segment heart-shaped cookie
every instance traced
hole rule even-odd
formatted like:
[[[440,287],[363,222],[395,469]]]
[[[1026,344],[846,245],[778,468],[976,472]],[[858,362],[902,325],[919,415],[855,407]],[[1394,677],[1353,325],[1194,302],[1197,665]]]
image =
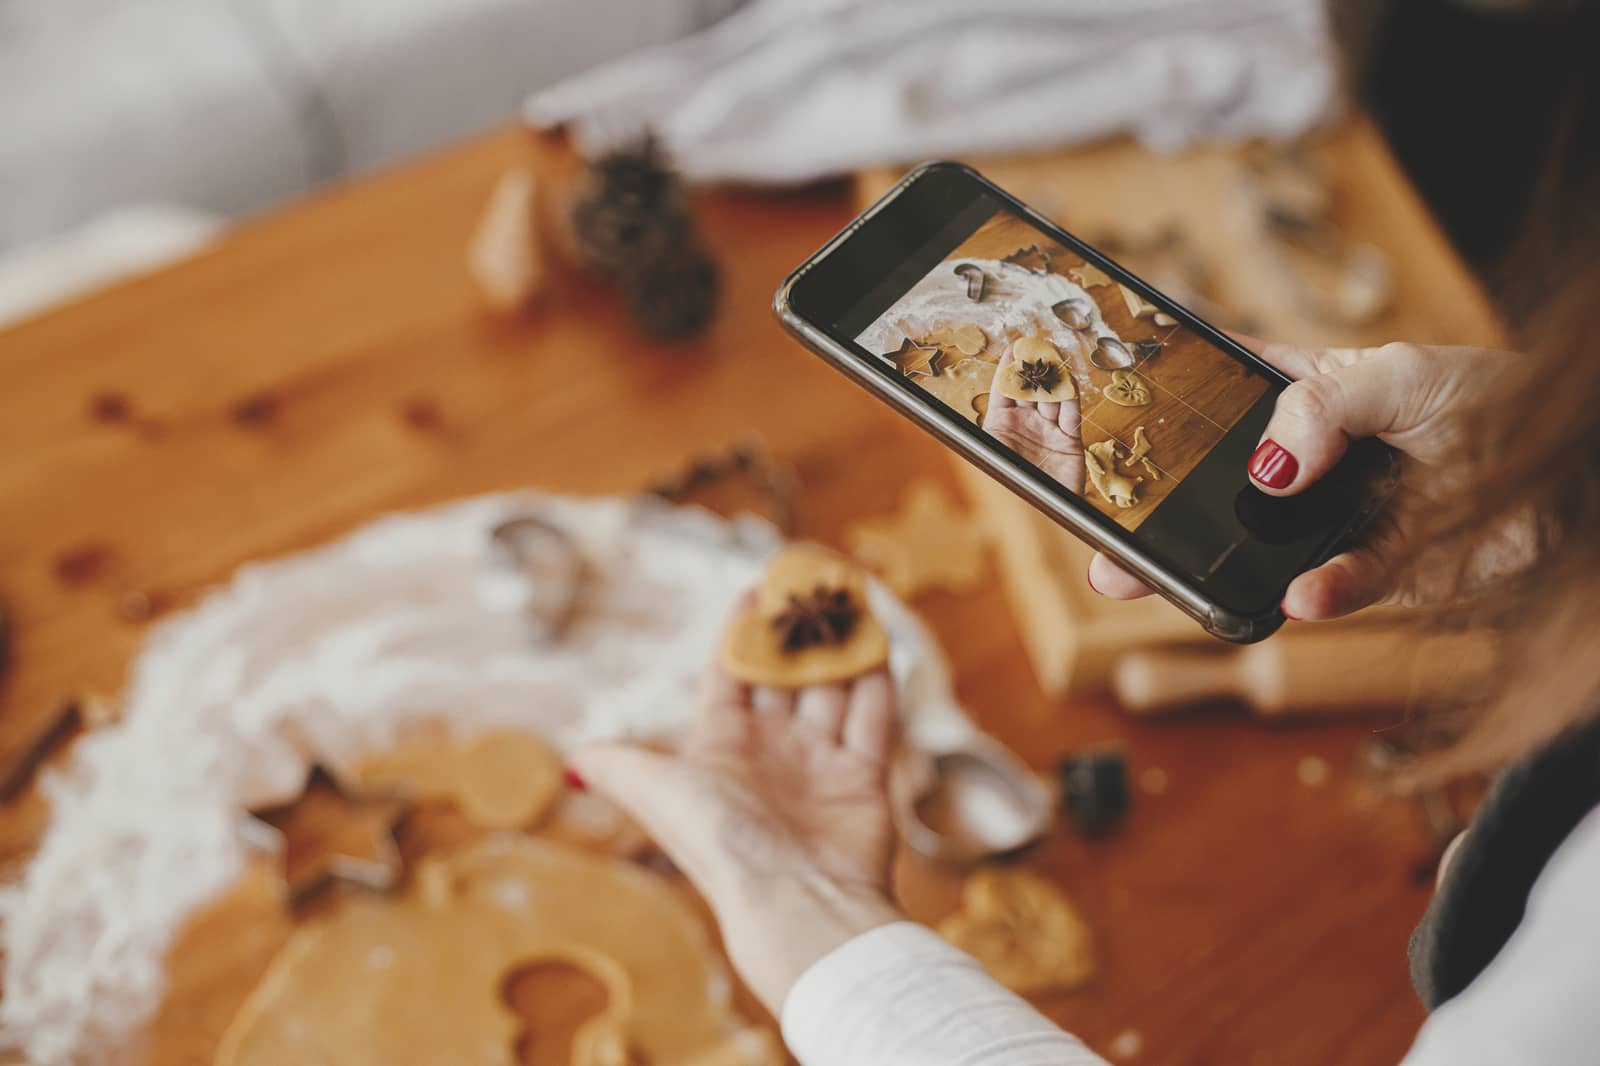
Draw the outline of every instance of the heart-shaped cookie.
[[[1112,382],[1104,388],[1103,393],[1106,399],[1118,405],[1130,407],[1148,405],[1151,401],[1151,394],[1148,386],[1138,374],[1130,370],[1117,370],[1112,373]]]
[[[1001,394],[1015,400],[1041,402],[1058,402],[1076,397],[1076,388],[1068,365],[1054,345],[1042,337],[1032,336],[1017,339],[1011,346],[1011,361],[998,370],[998,389]]]
[[[963,889],[963,909],[941,921],[937,931],[950,943],[976,957],[997,981],[1020,994],[1078,987],[1090,979],[1095,971],[1091,930],[1067,900],[1051,883],[1024,871],[1004,867],[979,870],[968,878]]]
[[[888,637],[867,606],[865,576],[860,568],[839,554],[816,545],[794,545],[779,553],[768,565],[751,605],[731,620],[721,648],[723,666],[733,678],[749,683],[789,688],[844,681],[864,674],[888,662]]]
[[[395,790],[408,795],[449,801],[474,824],[491,829],[519,828],[536,822],[559,793],[563,774],[559,758],[542,740],[525,732],[506,730],[485,733],[466,743],[416,743],[364,759],[354,767],[354,779],[365,789]]]

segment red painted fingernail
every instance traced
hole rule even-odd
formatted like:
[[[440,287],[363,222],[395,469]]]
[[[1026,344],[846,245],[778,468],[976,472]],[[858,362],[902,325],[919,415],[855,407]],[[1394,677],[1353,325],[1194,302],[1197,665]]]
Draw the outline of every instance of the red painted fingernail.
[[[588,786],[581,776],[575,770],[570,767],[566,767],[563,771],[563,777],[567,786],[577,791],[586,791]]]
[[[1267,487],[1278,489],[1286,488],[1294,479],[1298,471],[1298,462],[1294,456],[1271,439],[1261,441],[1251,458],[1248,467],[1250,476]]]

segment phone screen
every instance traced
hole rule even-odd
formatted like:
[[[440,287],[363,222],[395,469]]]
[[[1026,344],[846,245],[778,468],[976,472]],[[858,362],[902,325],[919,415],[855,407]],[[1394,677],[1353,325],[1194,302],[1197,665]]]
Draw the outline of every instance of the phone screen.
[[[839,266],[795,296],[826,307],[825,330],[876,365],[878,371],[920,391],[988,440],[1087,504],[1228,611],[1254,616],[1275,609],[1289,578],[1326,552],[1371,494],[1348,475],[1351,466],[1377,467],[1352,455],[1343,472],[1295,498],[1271,498],[1252,487],[1245,470],[1286,381],[1230,347],[1229,340],[1068,235],[1042,228],[974,175],[935,171],[877,218],[868,218],[837,255]]]

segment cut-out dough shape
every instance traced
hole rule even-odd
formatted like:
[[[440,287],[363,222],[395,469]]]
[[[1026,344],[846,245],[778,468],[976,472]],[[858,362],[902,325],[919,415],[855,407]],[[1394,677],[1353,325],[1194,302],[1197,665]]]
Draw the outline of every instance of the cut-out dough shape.
[[[1142,478],[1129,478],[1116,470],[1117,446],[1115,441],[1110,439],[1087,446],[1085,453],[1086,472],[1091,485],[1106,499],[1117,507],[1127,509],[1137,504],[1137,487]]]
[[[1076,387],[1068,365],[1050,342],[1040,337],[1022,337],[1012,344],[1012,361],[998,369],[998,389],[1001,394],[1015,400],[1041,402],[1059,402],[1077,397]]]
[[[607,1007],[577,1030],[572,1042],[573,1066],[617,1066],[642,1059],[654,1066],[778,1066],[783,1056],[771,1032],[747,1024],[732,1011],[728,978],[714,957],[704,925],[686,899],[666,881],[632,864],[528,838],[499,838],[423,864],[403,897],[358,899],[293,935],[229,1026],[214,1061],[217,1066],[278,1066],[283,1063],[337,1063],[341,1066],[388,1066],[395,1063],[449,1063],[453,1066],[509,1066],[521,1023],[499,996],[503,980],[517,968],[541,961],[566,962],[592,975],[608,989]]]
[[[973,403],[976,397],[985,396],[990,390],[996,371],[996,364],[982,359],[971,358],[960,361],[936,377],[918,379],[917,385],[961,414],[976,422],[979,418]]]
[[[799,687],[843,681],[860,676],[887,662],[888,637],[867,606],[865,576],[857,565],[837,553],[815,545],[798,544],[785,549],[771,560],[757,589],[754,603],[734,617],[725,634],[721,651],[723,665],[731,676],[747,683],[786,687]]]
[[[1129,370],[1112,371],[1112,382],[1104,388],[1103,393],[1106,399],[1113,403],[1127,407],[1143,406],[1151,402],[1151,393],[1148,386],[1138,374]]]
[[[1082,288],[1087,289],[1092,287],[1111,284],[1111,278],[1093,264],[1084,263],[1083,265],[1069,268],[1066,272],[1071,279]]]
[[[1093,977],[1095,970],[1091,930],[1065,897],[1050,882],[1018,869],[990,868],[971,874],[963,888],[963,909],[943,920],[937,930],[946,940],[977,958],[998,982],[1020,993],[1040,993],[1048,990],[1077,988]]]
[[[1136,319],[1149,317],[1155,315],[1160,309],[1141,295],[1125,285],[1118,283],[1125,305],[1130,315]]]
[[[394,791],[420,798],[445,800],[453,803],[471,822],[488,829],[508,829],[529,826],[543,815],[562,788],[561,761],[545,743],[527,732],[502,731],[483,734],[464,744],[413,744],[362,760],[352,769],[356,781],[366,788]]]
[[[846,537],[854,555],[878,571],[886,583],[900,595],[908,598],[933,587],[965,592],[981,583],[985,568],[985,538],[978,520],[958,508],[937,482],[923,481],[914,484],[904,496],[900,511],[891,517],[863,522],[850,529]]]
[[[1145,428],[1141,425],[1135,429],[1133,446],[1127,459],[1127,465],[1140,465],[1153,480],[1161,480],[1162,475],[1159,470],[1148,457],[1151,449],[1151,444],[1146,435]]]
[[[939,328],[922,337],[920,344],[956,349],[963,357],[972,357],[981,354],[987,346],[987,338],[982,329],[974,325],[967,325]]]

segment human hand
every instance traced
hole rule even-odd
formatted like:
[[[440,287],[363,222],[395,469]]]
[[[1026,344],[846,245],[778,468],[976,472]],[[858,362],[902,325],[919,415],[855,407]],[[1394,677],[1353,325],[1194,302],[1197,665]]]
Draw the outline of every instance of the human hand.
[[[1083,494],[1087,475],[1081,433],[1080,401],[1075,397],[1069,401],[1044,403],[1014,400],[999,391],[1000,376],[998,371],[989,394],[988,408],[981,424],[983,429],[1074,493]],[[997,366],[1003,368],[1014,360],[1009,344]]]
[[[1511,355],[1490,349],[1392,344],[1368,349],[1305,349],[1282,345],[1265,345],[1242,338],[1262,358],[1296,380],[1282,394],[1248,469],[1253,483],[1266,494],[1286,497],[1303,491],[1335,466],[1352,440],[1375,436],[1397,449],[1403,457],[1400,487],[1387,507],[1363,529],[1354,546],[1293,580],[1283,599],[1283,613],[1294,619],[1326,621],[1376,603],[1415,606],[1441,605],[1454,592],[1476,588],[1517,571],[1531,561],[1534,529],[1531,519],[1510,520],[1484,532],[1471,549],[1465,575],[1454,566],[1460,552],[1422,543],[1429,518],[1461,488],[1469,459],[1468,423],[1501,381]],[[1104,554],[1094,556],[1087,578],[1094,589],[1114,599],[1133,599],[1151,590]]]
[[[894,833],[887,795],[887,778],[896,720],[894,690],[882,669],[849,683],[788,690],[737,684],[714,665],[707,670],[696,716],[678,754],[670,755],[622,745],[594,745],[577,753],[573,767],[585,782],[622,805],[700,890],[715,911],[732,961],[760,999],[777,1015],[791,985],[810,964],[857,934],[900,918],[888,897]]]

